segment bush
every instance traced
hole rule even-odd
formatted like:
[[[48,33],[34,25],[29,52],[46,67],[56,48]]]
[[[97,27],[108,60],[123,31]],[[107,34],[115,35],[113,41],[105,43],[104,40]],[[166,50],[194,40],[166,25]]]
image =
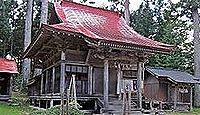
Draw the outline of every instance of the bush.
[[[36,110],[30,113],[29,115],[60,115],[61,111],[61,106],[55,106],[48,109],[44,110]],[[66,110],[64,111],[65,115],[67,115],[67,111],[68,113],[68,115],[84,115],[84,113],[79,110],[76,106],[76,103],[72,102],[68,104],[70,105],[69,106],[68,110]],[[80,107],[80,105],[77,106]]]

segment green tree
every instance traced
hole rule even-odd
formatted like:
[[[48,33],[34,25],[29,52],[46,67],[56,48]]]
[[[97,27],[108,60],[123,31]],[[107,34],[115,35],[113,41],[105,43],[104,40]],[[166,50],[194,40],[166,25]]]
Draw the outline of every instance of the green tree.
[[[143,35],[143,36],[150,37],[154,36],[156,32],[156,21],[154,19],[154,11],[150,8],[150,4],[148,0],[147,2],[143,2],[140,6],[138,10],[132,12],[130,18],[131,21],[130,26],[134,28],[134,30],[135,30],[139,33]]]
[[[14,27],[14,23],[11,22],[13,22],[14,10],[15,6],[14,6],[16,1],[10,0],[0,0],[0,17],[1,15],[0,22],[0,36],[1,34],[0,41],[0,46],[2,50],[0,51],[0,55],[4,57],[5,56],[9,53],[11,49],[10,50],[11,46],[10,48],[11,44],[10,46],[11,41],[13,38],[12,33],[13,29],[12,28]]]
[[[151,2],[147,0],[145,0],[140,6],[138,10],[133,12],[131,15],[131,25],[134,29],[136,31],[144,36],[155,40],[174,45],[176,46],[176,50],[168,55],[160,54],[153,55],[149,60],[148,64],[146,65],[152,66],[156,66],[167,67],[189,71],[191,73],[193,69],[193,61],[192,57],[193,49],[191,41],[186,43],[186,40],[188,40],[188,34],[191,28],[191,27],[187,22],[187,21],[182,20],[180,15],[176,15],[180,13],[179,12],[178,7],[175,7],[175,4],[171,4],[163,1],[164,0],[159,0]]]
[[[193,28],[194,32],[193,34],[194,40],[193,38],[194,48],[194,73],[195,77],[196,77],[200,78],[200,34],[199,36],[200,32],[200,18],[198,10],[200,9],[200,1],[198,0],[181,0],[178,5],[181,9],[182,8],[180,15],[183,16],[184,16],[188,17],[193,24]],[[194,101],[195,106],[200,106],[200,87],[199,85],[195,85],[195,99],[194,97],[195,101]]]

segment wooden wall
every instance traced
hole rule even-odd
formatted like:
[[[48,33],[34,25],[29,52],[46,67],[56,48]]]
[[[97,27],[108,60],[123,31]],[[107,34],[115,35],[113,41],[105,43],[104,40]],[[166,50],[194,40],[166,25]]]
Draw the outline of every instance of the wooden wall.
[[[158,79],[157,79],[151,75],[147,75],[149,76],[145,76],[144,85],[144,96],[149,100],[155,100],[159,99],[159,83]]]
[[[93,90],[95,91],[92,93],[99,94],[103,94],[103,76],[104,78],[103,73],[104,69],[100,67],[94,67],[94,69],[93,73],[94,71],[93,75],[94,81],[93,79],[94,83],[94,87],[95,86]]]
[[[116,94],[117,88],[117,70],[114,68],[109,68],[109,94],[114,94],[112,95]]]

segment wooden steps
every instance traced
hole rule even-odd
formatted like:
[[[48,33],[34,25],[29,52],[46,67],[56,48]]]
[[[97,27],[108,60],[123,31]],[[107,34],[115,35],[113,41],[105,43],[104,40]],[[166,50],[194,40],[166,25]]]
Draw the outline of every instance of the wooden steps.
[[[107,111],[105,115],[122,115],[123,101],[118,99],[119,98],[110,98],[109,101]],[[132,109],[131,110],[129,114],[130,115],[143,115],[141,111],[140,110]],[[135,98],[131,99],[131,100],[135,101]]]

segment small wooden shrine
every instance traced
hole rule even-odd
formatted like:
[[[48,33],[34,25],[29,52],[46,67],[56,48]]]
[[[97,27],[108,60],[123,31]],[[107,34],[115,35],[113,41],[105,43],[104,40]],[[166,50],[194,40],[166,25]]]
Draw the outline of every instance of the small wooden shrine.
[[[192,108],[192,93],[194,84],[200,83],[196,78],[189,74],[185,72],[177,70],[171,69],[162,68],[156,67],[146,67],[144,83],[144,96],[146,100],[146,101],[151,102],[151,110],[154,106],[154,108],[166,109],[175,110],[191,110]]]
[[[2,58],[0,58],[0,101],[6,101],[10,99],[12,91],[12,79],[13,75],[18,73],[17,69],[17,65],[15,61]]]
[[[151,40],[140,35],[127,25],[124,19],[118,12],[114,12],[99,8],[92,7],[75,3],[73,2],[62,1],[54,3],[54,8],[52,11],[49,25],[42,25],[37,36],[26,50],[24,54],[24,58],[30,58],[32,61],[32,73],[36,68],[42,69],[42,73],[38,76],[34,76],[30,79],[29,86],[29,96],[32,104],[40,107],[47,108],[64,102],[61,101],[61,94],[66,94],[66,90],[69,86],[70,80],[72,75],[75,75],[76,81],[77,96],[83,100],[91,100],[86,102],[82,103],[84,109],[89,109],[83,104],[89,102],[93,110],[98,112],[102,110],[103,107],[105,111],[112,111],[112,109],[117,109],[117,104],[114,108],[110,106],[127,90],[131,91],[131,97],[133,97],[134,106],[131,110],[141,110],[142,106],[142,98],[144,74],[144,64],[149,55],[156,53],[168,53],[172,51],[173,46]],[[126,89],[126,84],[130,84],[130,88]],[[123,103],[118,101],[119,105]]]

